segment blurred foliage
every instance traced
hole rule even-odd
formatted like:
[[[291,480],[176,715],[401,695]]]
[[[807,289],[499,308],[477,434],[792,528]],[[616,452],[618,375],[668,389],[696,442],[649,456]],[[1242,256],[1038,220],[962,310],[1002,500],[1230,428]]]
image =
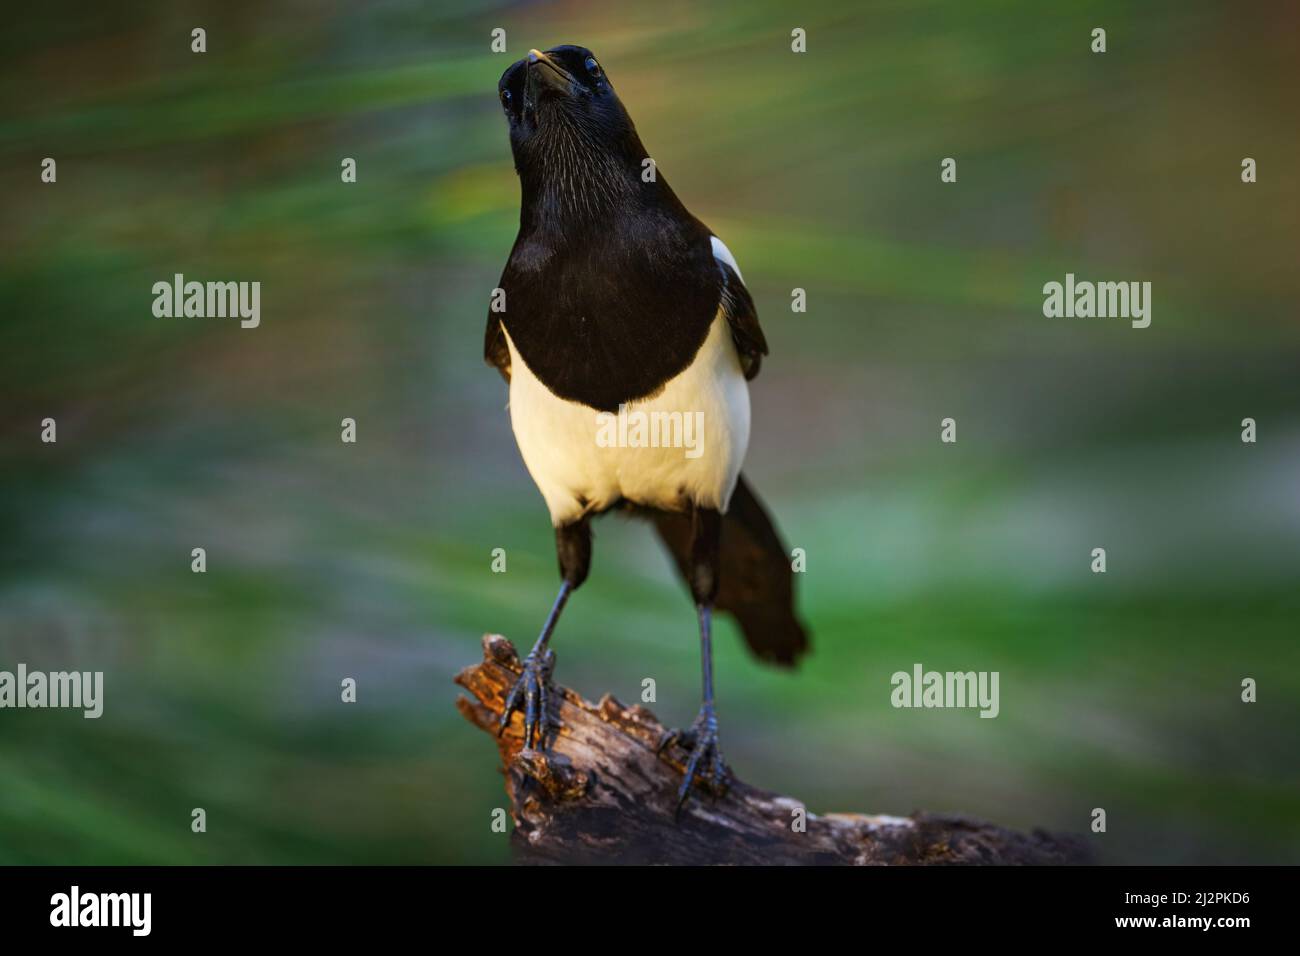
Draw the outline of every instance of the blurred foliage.
[[[503,383],[480,360],[486,304],[514,237],[518,194],[494,87],[501,70],[528,47],[578,41],[599,53],[665,177],[740,259],[773,350],[754,386],[755,427],[747,471],[809,563],[800,594],[816,652],[795,676],[754,665],[725,625],[717,665],[724,752],[744,779],[806,798],[813,810],[960,810],[1013,826],[1085,830],[1094,806],[1110,815],[1100,857],[1111,862],[1300,861],[1300,652],[1300,434],[1294,8],[1290,3],[1120,2],[622,3],[42,3],[5,22],[0,80],[0,666],[106,671],[104,718],[55,711],[0,711],[0,863],[505,862],[490,810],[505,803],[493,748],[455,714],[450,676],[476,659],[483,629],[531,641],[556,586],[550,528],[509,434]],[[566,613],[555,643],[564,684],[636,701],[643,676],[656,677],[662,718],[686,724],[697,710],[698,650],[691,607],[647,529],[609,517],[600,524],[594,575]],[[1002,715],[891,709],[889,675],[912,666],[1001,671]],[[262,281],[262,324],[153,318],[151,285],[174,275]],[[1040,287],[1064,276],[1153,282],[1153,324],[1043,318]],[[958,158],[958,184],[939,183],[941,157]],[[358,704],[339,704],[341,677],[358,679]],[[958,445],[937,442],[944,416],[958,419]],[[1094,546],[1109,549],[1109,573],[1088,573]],[[1239,702],[1241,677],[1259,680],[1259,703]],[[1259,160],[1259,183],[1239,182],[1242,156]],[[338,441],[343,416],[359,421],[358,445]],[[788,53],[792,27],[808,30],[808,54]],[[488,52],[496,26],[507,28],[510,56]],[[1244,416],[1259,420],[1258,445],[1238,441]],[[209,833],[190,834],[190,808],[207,809]],[[1089,53],[1089,31],[1107,28],[1109,53]],[[37,441],[43,417],[58,419],[57,445]],[[57,185],[39,183],[42,157],[58,159]],[[806,315],[787,308],[794,286],[809,290]],[[340,183],[342,157],[357,158],[359,182]],[[207,29],[208,53],[189,52],[192,27]],[[208,549],[208,573],[189,572],[195,546]],[[495,547],[508,550],[508,574],[489,573]]]

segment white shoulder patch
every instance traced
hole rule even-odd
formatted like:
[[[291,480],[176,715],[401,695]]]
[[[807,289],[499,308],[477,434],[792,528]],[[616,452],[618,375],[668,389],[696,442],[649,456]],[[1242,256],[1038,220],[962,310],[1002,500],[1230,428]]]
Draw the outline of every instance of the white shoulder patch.
[[[743,282],[743,275],[734,257],[724,243],[717,237],[711,235],[711,244],[714,257],[730,266],[741,280]]]

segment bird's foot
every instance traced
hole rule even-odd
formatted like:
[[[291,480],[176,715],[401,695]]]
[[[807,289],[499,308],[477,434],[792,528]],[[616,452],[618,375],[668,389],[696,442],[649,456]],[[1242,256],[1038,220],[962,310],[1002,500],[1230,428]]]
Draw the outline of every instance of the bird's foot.
[[[684,731],[672,730],[664,737],[658,748],[660,752],[672,744],[679,744],[690,752],[682,783],[678,792],[675,813],[679,813],[697,780],[706,785],[716,798],[726,794],[731,774],[723,759],[718,743],[718,732],[716,715],[711,704],[705,704],[690,728]]]
[[[524,714],[524,749],[532,749],[535,737],[539,748],[545,749],[549,733],[559,728],[560,724],[551,711],[551,696],[554,688],[551,680],[555,664],[555,653],[547,648],[540,656],[535,649],[523,660],[522,671],[507,696],[498,727],[498,736],[504,733],[514,712],[522,706]]]

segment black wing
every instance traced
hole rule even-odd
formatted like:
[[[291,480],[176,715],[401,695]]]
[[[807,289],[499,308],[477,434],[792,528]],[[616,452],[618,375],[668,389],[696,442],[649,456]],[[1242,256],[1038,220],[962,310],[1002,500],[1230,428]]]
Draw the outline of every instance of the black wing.
[[[486,363],[497,368],[507,384],[511,381],[511,364],[509,350],[502,325],[498,313],[490,310],[485,335],[484,355]]]
[[[753,379],[759,372],[762,357],[768,354],[768,347],[759,323],[752,298],[735,270],[731,265],[719,258],[717,262],[724,276],[720,306],[728,322],[735,345],[739,354],[746,379]]]

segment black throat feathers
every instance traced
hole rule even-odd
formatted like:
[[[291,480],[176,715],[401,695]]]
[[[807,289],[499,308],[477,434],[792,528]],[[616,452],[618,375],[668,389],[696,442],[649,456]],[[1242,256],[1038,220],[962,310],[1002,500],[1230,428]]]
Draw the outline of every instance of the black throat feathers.
[[[506,309],[496,314],[529,370],[556,396],[612,412],[622,403],[651,396],[690,364],[706,338],[722,299],[724,275],[713,253],[709,230],[686,210],[663,178],[646,162],[649,158],[631,121],[606,80],[590,89],[575,81],[573,91],[539,95],[530,76],[512,78],[519,90],[513,113],[507,95],[515,66],[502,78],[503,91],[521,190],[520,230],[501,280]],[[579,65],[553,51],[556,61],[571,69]],[[491,356],[494,328],[489,323],[488,351]]]

